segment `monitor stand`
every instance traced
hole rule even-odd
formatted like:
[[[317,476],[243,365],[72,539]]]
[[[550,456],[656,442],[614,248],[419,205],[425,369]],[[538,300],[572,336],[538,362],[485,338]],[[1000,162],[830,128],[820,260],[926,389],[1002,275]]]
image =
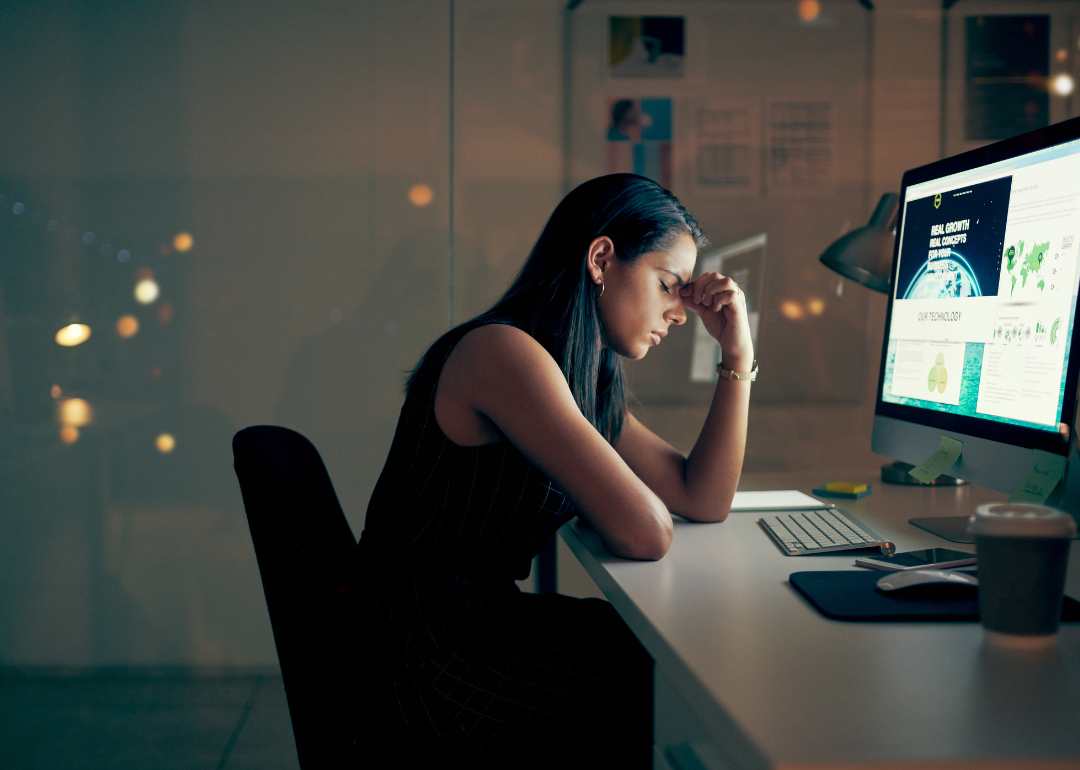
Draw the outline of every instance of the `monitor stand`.
[[[883,465],[881,469],[881,479],[883,483],[902,485],[925,486],[958,486],[967,484],[969,482],[944,474],[940,475],[929,482],[923,482],[910,475],[909,471],[916,466],[912,464],[900,461],[896,461],[890,464]]]
[[[909,523],[954,543],[971,544],[975,542],[973,537],[967,532],[969,516],[949,516],[947,517],[923,517],[910,519]]]

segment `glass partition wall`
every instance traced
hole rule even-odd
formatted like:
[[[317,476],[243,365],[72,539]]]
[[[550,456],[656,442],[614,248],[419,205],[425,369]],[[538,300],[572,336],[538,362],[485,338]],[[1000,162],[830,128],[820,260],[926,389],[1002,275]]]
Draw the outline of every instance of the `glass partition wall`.
[[[747,471],[823,468],[838,461],[874,466],[868,440],[883,299],[826,271],[815,257],[843,231],[864,224],[878,195],[894,187],[904,169],[936,158],[961,104],[940,78],[941,3],[927,0],[834,1],[384,0],[276,4],[190,0],[143,4],[48,2],[0,7],[0,439],[0,665],[271,665],[277,660],[231,456],[231,435],[248,424],[281,424],[306,434],[320,450],[355,535],[394,432],[405,374],[439,333],[487,308],[509,284],[555,205],[572,185],[608,171],[637,170],[671,187],[703,225],[713,244],[706,256],[754,284],[761,379],[754,387]],[[640,417],[684,452],[692,447],[711,389],[708,355],[690,323],[630,369]],[[1075,13],[1054,8],[1050,39],[1068,48],[1063,67],[1075,68]],[[1051,97],[1050,115],[1073,115],[1073,97]],[[953,37],[964,24],[963,1],[949,11]],[[866,441],[848,440],[864,426]]]

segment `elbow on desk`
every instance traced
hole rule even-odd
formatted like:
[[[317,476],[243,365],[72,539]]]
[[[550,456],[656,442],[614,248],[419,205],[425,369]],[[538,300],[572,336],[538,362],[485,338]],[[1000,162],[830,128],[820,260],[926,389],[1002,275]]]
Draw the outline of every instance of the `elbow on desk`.
[[[696,523],[717,523],[725,521],[728,517],[730,513],[730,501],[727,505],[720,507],[714,505],[682,511],[672,511],[685,518]]]
[[[668,517],[667,523],[657,522],[657,526],[649,531],[638,531],[633,538],[626,538],[616,543],[608,543],[607,547],[613,554],[622,558],[645,561],[653,561],[661,559],[669,551],[673,538],[673,525]]]

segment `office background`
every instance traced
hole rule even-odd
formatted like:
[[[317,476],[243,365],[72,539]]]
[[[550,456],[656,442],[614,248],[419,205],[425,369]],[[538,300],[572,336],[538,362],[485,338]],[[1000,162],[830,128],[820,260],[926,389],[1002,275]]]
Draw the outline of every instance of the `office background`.
[[[815,259],[834,238],[866,221],[880,193],[897,189],[903,170],[986,143],[971,118],[974,88],[985,86],[969,62],[970,17],[1020,14],[1046,17],[1047,72],[1017,83],[1031,120],[1055,122],[1078,114],[1077,94],[1046,90],[1047,78],[1080,74],[1080,9],[1075,2],[933,2],[926,0],[827,1],[585,2],[569,11],[564,0],[366,0],[362,2],[45,2],[0,6],[0,666],[260,666],[277,660],[231,457],[230,436],[245,425],[274,422],[301,431],[319,447],[356,535],[394,430],[404,374],[438,333],[486,308],[510,281],[566,187],[610,169],[610,108],[620,100],[670,100],[670,184],[718,247],[766,232],[768,243],[759,350],[762,374],[752,400],[746,470],[870,469],[885,461],[868,450],[886,299],[828,273]],[[699,386],[688,386],[691,331],[682,329],[630,371],[643,421],[679,448],[688,451],[705,416]],[[682,17],[681,77],[620,77],[608,51],[611,17]],[[700,151],[712,129],[749,151],[737,181],[703,173]],[[780,165],[784,125],[802,122],[825,151],[811,174]],[[90,327],[90,338],[75,346],[58,345],[56,332],[74,321]],[[562,558],[561,586],[572,593],[594,590]]]

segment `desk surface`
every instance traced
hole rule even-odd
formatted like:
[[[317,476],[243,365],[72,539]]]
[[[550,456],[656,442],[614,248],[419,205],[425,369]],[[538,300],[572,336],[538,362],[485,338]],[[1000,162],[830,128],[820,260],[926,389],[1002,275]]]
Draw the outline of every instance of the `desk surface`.
[[[1062,626],[1057,651],[1047,654],[1007,654],[986,646],[978,623],[852,623],[825,619],[790,586],[787,576],[794,571],[852,569],[853,554],[785,557],[758,526],[759,514],[732,514],[724,524],[677,523],[671,551],[659,562],[633,562],[610,556],[593,530],[576,522],[560,531],[564,540],[657,662],[685,703],[700,719],[728,765],[735,767],[818,767],[870,762],[957,768],[979,765],[1016,766],[1004,759],[1025,757],[1039,766],[1080,766],[1080,625]],[[873,484],[873,495],[858,501],[837,501],[894,542],[900,551],[950,544],[907,523],[908,517],[965,514],[982,502],[1001,501],[1006,496],[980,487],[926,488],[885,486],[876,478],[843,478]],[[808,493],[826,479],[817,474],[745,474],[740,490],[796,488]],[[1080,597],[1080,551],[1074,542],[1066,592]],[[973,546],[949,546],[973,552]]]

